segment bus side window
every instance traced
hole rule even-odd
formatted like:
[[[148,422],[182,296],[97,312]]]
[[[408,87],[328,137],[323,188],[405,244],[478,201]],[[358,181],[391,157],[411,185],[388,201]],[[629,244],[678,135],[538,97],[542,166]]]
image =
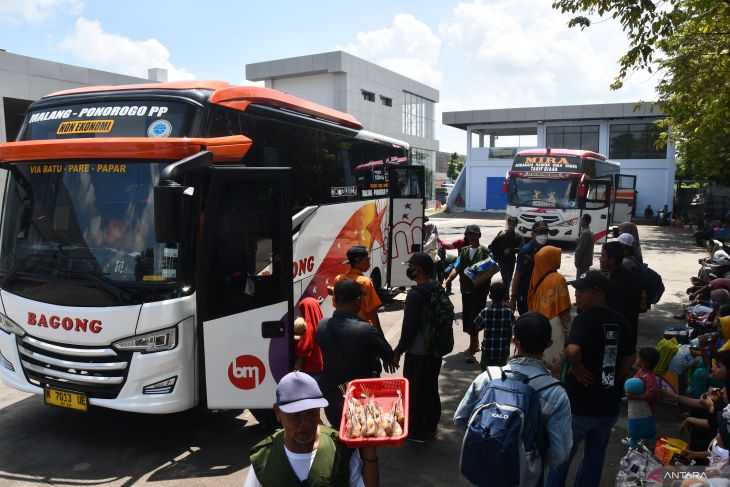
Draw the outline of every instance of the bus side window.
[[[395,168],[394,173],[396,177],[394,193],[393,197],[406,198],[421,198],[422,196],[418,182],[418,173],[412,171],[407,167],[403,167],[401,168]]]
[[[608,185],[604,184],[589,184],[586,198],[585,209],[599,209],[607,206],[607,197]]]

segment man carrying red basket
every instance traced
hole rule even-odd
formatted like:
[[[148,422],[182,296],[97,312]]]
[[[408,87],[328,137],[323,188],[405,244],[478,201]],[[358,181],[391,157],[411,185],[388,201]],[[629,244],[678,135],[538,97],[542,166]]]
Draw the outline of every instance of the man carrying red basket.
[[[378,462],[375,447],[365,447],[357,449],[348,448],[338,437],[338,432],[320,423],[321,409],[328,405],[315,380],[303,372],[291,372],[282,378],[277,387],[274,411],[283,428],[260,442],[250,450],[251,467],[243,487],[282,487],[306,485],[310,487],[337,485],[348,485],[352,487],[376,487],[380,484]]]

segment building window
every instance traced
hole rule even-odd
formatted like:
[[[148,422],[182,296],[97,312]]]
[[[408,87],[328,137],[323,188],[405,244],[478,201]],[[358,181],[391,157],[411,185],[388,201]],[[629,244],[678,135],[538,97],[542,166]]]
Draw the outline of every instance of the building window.
[[[380,98],[382,105],[390,107],[392,107],[392,99],[381,95]]]
[[[609,154],[611,158],[618,159],[666,159],[666,145],[658,149],[655,144],[660,140],[661,131],[659,127],[652,123],[643,123],[639,124],[612,124],[610,127],[610,145]]]
[[[434,111],[434,102],[430,100],[408,92],[404,92],[404,100],[402,108],[402,129],[404,134],[424,138],[434,138],[434,133],[435,120]]]
[[[599,125],[588,125],[586,126],[552,126],[546,127],[546,147],[568,149],[588,150],[589,151],[598,152],[599,148]]]
[[[371,92],[365,90],[361,90],[362,92],[363,99],[366,101],[373,102],[375,101],[375,94]]]

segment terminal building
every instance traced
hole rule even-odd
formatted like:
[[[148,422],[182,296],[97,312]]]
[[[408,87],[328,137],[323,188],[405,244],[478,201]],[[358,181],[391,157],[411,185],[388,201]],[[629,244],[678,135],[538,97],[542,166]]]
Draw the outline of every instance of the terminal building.
[[[31,103],[53,92],[69,89],[99,85],[117,85],[147,83],[151,81],[167,81],[167,70],[156,68],[149,70],[149,78],[140,78],[24,56],[0,50],[0,142],[14,141],[22,123],[25,111]]]
[[[352,115],[360,121],[366,130],[404,141],[410,145],[412,162],[426,166],[426,193],[431,196],[439,142],[435,138],[435,105],[439,100],[439,91],[424,84],[342,51],[330,52],[250,64],[246,64],[246,78],[251,81],[263,81],[266,86]]]
[[[649,203],[656,211],[666,204],[672,209],[675,171],[675,148],[669,137],[662,149],[655,146],[661,131],[653,122],[664,117],[656,105],[645,102],[640,104],[632,103],[599,104],[444,112],[442,118],[443,124],[465,130],[467,143],[467,162],[449,197],[449,206],[463,206],[468,211],[504,211],[507,203],[503,189],[503,182],[516,152],[523,149],[544,147],[588,150],[600,153],[621,164],[621,173],[637,176],[637,217]]]

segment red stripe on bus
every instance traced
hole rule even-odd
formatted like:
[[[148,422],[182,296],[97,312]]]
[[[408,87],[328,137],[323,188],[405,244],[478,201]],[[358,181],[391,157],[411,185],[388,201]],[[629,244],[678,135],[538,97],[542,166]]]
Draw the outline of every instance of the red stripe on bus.
[[[601,231],[595,234],[594,235],[594,241],[598,241],[602,239],[603,237],[607,235],[608,231],[609,230],[603,230],[605,231]]]

